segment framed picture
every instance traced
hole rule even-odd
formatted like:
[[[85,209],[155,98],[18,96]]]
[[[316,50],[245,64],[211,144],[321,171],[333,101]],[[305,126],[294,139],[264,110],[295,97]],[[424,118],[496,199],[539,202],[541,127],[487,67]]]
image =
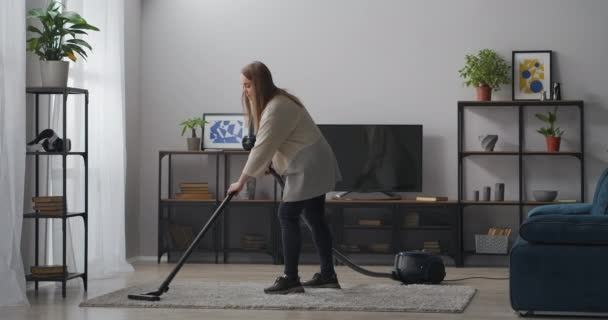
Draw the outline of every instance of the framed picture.
[[[540,100],[543,91],[546,91],[550,97],[552,78],[552,51],[512,51],[512,77],[513,81],[512,96],[512,100]]]
[[[241,113],[207,113],[203,115],[203,120],[207,122],[204,127],[203,134],[202,149],[241,150],[243,149],[242,144],[242,140],[245,133],[245,116]]]

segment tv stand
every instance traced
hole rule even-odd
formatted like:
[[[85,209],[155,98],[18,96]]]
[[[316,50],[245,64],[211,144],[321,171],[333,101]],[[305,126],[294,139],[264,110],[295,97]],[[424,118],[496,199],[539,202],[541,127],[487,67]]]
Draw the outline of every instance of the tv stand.
[[[402,196],[389,192],[361,192],[347,191],[345,192],[341,192],[336,194],[332,199],[339,200],[400,200]]]

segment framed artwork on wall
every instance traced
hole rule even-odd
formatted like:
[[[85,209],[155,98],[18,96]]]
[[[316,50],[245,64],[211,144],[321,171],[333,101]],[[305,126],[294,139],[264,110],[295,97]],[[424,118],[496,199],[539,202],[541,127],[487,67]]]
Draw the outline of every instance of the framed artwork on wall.
[[[242,140],[245,133],[244,129],[245,123],[245,116],[241,113],[204,113],[202,119],[208,122],[204,127],[203,134],[202,149],[238,150],[242,150]]]
[[[513,81],[512,94],[512,100],[540,100],[543,91],[546,91],[550,96],[552,79],[552,51],[547,50],[543,51],[512,51],[512,77]]]

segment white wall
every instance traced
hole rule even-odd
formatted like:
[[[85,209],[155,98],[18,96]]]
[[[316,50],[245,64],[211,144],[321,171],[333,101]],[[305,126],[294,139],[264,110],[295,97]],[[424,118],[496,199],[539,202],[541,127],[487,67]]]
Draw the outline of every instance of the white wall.
[[[462,66],[465,54],[492,47],[510,61],[511,50],[549,49],[554,51],[554,79],[562,82],[564,99],[584,99],[586,104],[586,174],[589,200],[597,177],[608,161],[605,138],[608,115],[608,64],[604,62],[608,54],[608,44],[606,40],[608,1],[490,1],[478,0],[456,1],[377,1],[351,0],[329,1],[313,0],[299,1],[142,0],[141,31],[141,93],[140,132],[129,130],[129,166],[140,168],[138,184],[129,184],[139,190],[139,205],[131,204],[128,209],[138,209],[139,255],[154,256],[156,251],[157,192],[158,150],[185,149],[185,138],[181,137],[178,123],[185,118],[208,112],[240,112],[239,70],[251,60],[263,60],[272,70],[277,84],[290,90],[301,97],[317,123],[367,123],[422,124],[424,128],[424,194],[446,195],[453,199],[457,196],[456,101],[474,99],[474,90],[463,87],[457,71]],[[548,159],[526,168],[526,172],[535,174],[528,190],[559,185],[564,197],[576,196],[577,163],[568,159]],[[478,159],[467,162],[467,191],[500,181],[507,182],[507,196],[515,194],[516,161],[507,159]],[[488,126],[478,125],[468,132],[468,143],[475,147],[475,136],[487,132],[500,132],[498,150],[516,142],[510,114],[488,108],[467,114],[467,122],[474,123],[477,117],[488,121]],[[528,113],[530,148],[543,148],[542,141],[532,130],[539,125]],[[577,148],[575,128],[566,134],[565,148]],[[484,231],[488,224],[514,223],[486,217],[487,223],[468,231]],[[510,86],[505,86],[495,99],[510,99]],[[567,126],[575,125],[576,115],[564,113],[563,119]],[[128,123],[137,123],[132,114]],[[138,57],[129,53],[132,62]]]
[[[141,0],[127,0],[125,4],[125,78],[126,108],[125,112],[126,122],[126,133],[127,139],[126,144],[127,156],[126,199],[125,203],[126,207],[125,226],[127,243],[126,248],[127,257],[137,256],[139,243],[138,238],[140,224],[138,220],[139,214],[140,179],[140,151],[139,147],[141,139],[140,94],[140,65],[141,53],[140,49],[141,39]]]

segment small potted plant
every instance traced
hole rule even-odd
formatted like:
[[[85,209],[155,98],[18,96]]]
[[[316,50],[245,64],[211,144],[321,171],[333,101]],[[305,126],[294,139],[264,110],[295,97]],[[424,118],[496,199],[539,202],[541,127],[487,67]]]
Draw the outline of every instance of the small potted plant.
[[[85,30],[99,31],[99,29],[87,23],[87,21],[78,14],[74,12],[62,10],[63,4],[55,0],[51,0],[46,9],[39,8],[28,10],[28,19],[36,19],[40,23],[28,24],[27,30],[35,35],[27,40],[27,51],[31,52],[39,56],[41,63],[41,81],[42,86],[51,87],[66,87],[68,78],[69,62],[62,60],[66,57],[75,62],[77,61],[76,53],[86,60],[87,54],[85,49],[92,50],[92,47],[84,40],[76,37],[88,34]]]
[[[187,129],[190,129],[192,134],[187,140],[188,151],[196,151],[200,150],[201,144],[201,138],[197,137],[196,130],[199,126],[202,129],[207,122],[203,120],[199,117],[200,118],[191,118],[183,121],[179,124],[184,127],[182,131],[182,137],[184,135]]]
[[[555,123],[557,119],[557,108],[556,106],[553,112],[549,111],[545,114],[535,114],[536,118],[548,124],[548,127],[542,127],[536,131],[546,137],[546,141],[547,147],[547,151],[552,152],[558,152],[560,148],[561,137],[565,131],[555,127]]]
[[[469,87],[470,86],[476,87],[477,97],[477,101],[491,101],[491,90],[498,91],[501,84],[510,84],[509,72],[510,67],[504,59],[493,50],[489,49],[482,49],[475,55],[465,55],[465,66],[459,70],[460,76],[465,80],[464,84]]]

